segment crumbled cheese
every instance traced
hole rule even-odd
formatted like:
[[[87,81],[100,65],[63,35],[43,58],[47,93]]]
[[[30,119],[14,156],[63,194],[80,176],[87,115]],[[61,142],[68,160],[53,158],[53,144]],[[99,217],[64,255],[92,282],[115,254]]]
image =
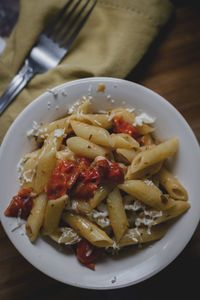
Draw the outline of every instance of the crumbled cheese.
[[[54,133],[54,137],[61,137],[65,135],[65,130],[63,129],[55,129]]]
[[[106,205],[102,203],[103,204],[100,204],[97,208],[98,210],[93,209],[91,213],[89,214],[94,220],[98,225],[104,228],[110,225],[110,222],[108,217],[108,213]]]
[[[136,231],[134,230],[136,229],[132,229],[128,231],[127,236],[129,238],[137,243],[138,241],[138,240],[135,236]]]
[[[135,111],[135,108],[126,108],[127,111],[131,113]]]
[[[36,170],[34,169],[28,169],[30,170],[26,170],[26,171],[22,173],[22,175],[23,179],[22,177],[23,183],[27,182],[25,183],[32,182],[34,176],[36,172]]]
[[[149,186],[154,186],[154,184],[151,180],[146,179],[145,178],[144,183]]]
[[[141,115],[136,116],[135,121],[133,125],[138,126],[142,126],[144,124],[150,124],[154,123],[156,119],[150,116],[146,113],[142,112],[144,113],[139,114]]]
[[[58,240],[58,243],[61,244],[61,243],[67,245],[71,245],[75,244],[81,240],[80,236],[71,228],[65,227],[64,228],[60,228],[61,234],[61,235]],[[66,239],[69,239],[69,241],[66,241]]]
[[[107,99],[110,100],[111,100],[111,95],[107,95]]]
[[[40,134],[42,130],[41,129],[41,125],[39,124],[35,121],[33,121],[32,129],[28,130],[27,133],[27,137],[38,136],[39,134],[39,132]]]

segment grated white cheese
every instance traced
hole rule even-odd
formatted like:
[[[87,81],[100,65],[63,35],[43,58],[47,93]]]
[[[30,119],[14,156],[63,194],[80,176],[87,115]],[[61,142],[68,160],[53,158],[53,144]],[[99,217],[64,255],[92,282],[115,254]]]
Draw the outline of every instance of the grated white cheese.
[[[65,135],[65,130],[63,129],[55,129],[54,133],[54,137],[61,137]]]
[[[151,186],[153,185],[154,187],[154,183],[150,180],[146,179],[143,181],[146,185]]]
[[[28,130],[27,133],[27,137],[38,136],[40,132],[41,134],[42,132],[41,127],[40,123],[39,125],[36,121],[33,121],[32,128],[33,129]]]
[[[141,115],[136,116],[135,121],[133,125],[136,126],[142,126],[144,124],[151,124],[155,122],[156,118],[154,118],[150,116],[146,113],[142,112],[144,113],[139,114]]]

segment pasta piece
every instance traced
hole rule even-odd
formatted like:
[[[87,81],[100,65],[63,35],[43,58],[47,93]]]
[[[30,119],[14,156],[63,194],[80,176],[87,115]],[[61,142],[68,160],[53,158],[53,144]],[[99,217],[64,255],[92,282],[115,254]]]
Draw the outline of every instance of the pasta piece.
[[[131,163],[134,158],[136,155],[136,151],[132,149],[117,148],[116,151],[117,154],[120,155],[120,156],[122,160],[122,162]]]
[[[128,109],[122,108],[118,108],[111,110],[111,112],[110,116],[116,117],[115,116],[121,117],[127,122],[133,124],[135,121],[135,115],[134,113],[129,111]]]
[[[61,215],[62,213],[68,198],[67,195],[64,195],[57,199],[48,200],[48,202],[46,208],[44,217],[44,221],[43,226],[45,235],[46,234],[48,234],[54,231],[58,228],[59,222],[61,218]]]
[[[111,226],[113,230],[115,237],[116,241],[119,242],[119,241],[128,229],[128,220],[125,212],[122,198],[118,188],[115,188],[109,195],[107,199],[107,205]]]
[[[92,209],[96,208],[108,195],[110,192],[110,188],[107,186],[101,186],[95,193],[93,197],[89,200],[89,204]]]
[[[167,196],[162,194],[162,192],[152,183],[154,182],[148,181],[146,184],[145,181],[139,180],[130,180],[126,181],[122,184],[118,185],[119,188],[145,204],[158,210],[167,210],[173,206],[175,205],[175,201]]]
[[[66,118],[59,119],[55,121],[48,124],[44,124],[44,125],[40,127],[38,132],[37,137],[44,139],[44,138],[48,137],[49,134],[57,129],[64,129],[66,134],[68,132],[70,117],[64,117]]]
[[[187,192],[175,176],[164,167],[163,167],[158,174],[159,181],[162,187],[166,188],[165,189],[168,193],[173,199],[186,201],[188,200],[188,196]]]
[[[109,152],[107,149],[97,145],[80,137],[72,137],[67,139],[67,145],[71,151],[73,151],[76,155],[88,157],[87,158],[95,159],[95,157],[100,156],[101,156],[105,157]]]
[[[137,130],[140,135],[146,135],[153,132],[155,129],[151,126],[147,124],[143,124],[140,126],[136,126]]]
[[[34,204],[30,214],[28,218],[25,226],[26,230],[26,233],[29,238],[31,242],[35,241],[39,233],[41,227],[43,223],[44,215],[47,203],[47,195],[43,193],[44,194],[41,194],[34,199]]]
[[[140,179],[147,178],[151,177],[159,172],[162,166],[163,162],[159,162],[155,164],[138,171],[134,173],[131,173],[131,167],[132,166],[128,167],[127,175],[126,173],[125,179]]]
[[[76,119],[80,121],[85,121],[90,124],[92,125],[99,126],[105,129],[108,129],[112,127],[112,121],[110,120],[110,116],[107,114],[82,114],[77,116],[76,115]]]
[[[54,136],[54,132],[51,132],[48,137],[45,141],[37,159],[37,165],[35,178],[34,183],[34,191],[38,194],[42,192],[47,183],[56,163],[56,153],[60,146],[63,138],[62,136],[58,137]]]
[[[24,157],[25,162],[22,165],[22,171],[20,175],[20,180],[23,188],[33,188],[34,186],[34,182],[36,170],[37,164],[37,158],[40,152],[40,149],[37,150],[32,152]]]
[[[48,235],[50,238],[59,244],[71,245],[75,244],[80,241],[81,238],[78,235],[72,228],[68,227],[60,227],[62,228],[57,228],[55,231]]]
[[[177,217],[183,214],[190,208],[190,204],[186,201],[176,200],[175,202],[175,206],[164,212],[162,216],[158,218],[154,221],[154,225],[159,224],[163,222],[165,222],[169,220]]]
[[[119,133],[117,134],[111,134],[110,137],[112,141],[112,144],[114,149],[118,148],[135,149],[139,148],[139,143],[133,138],[128,134],[123,133]]]
[[[112,140],[108,131],[100,127],[95,126],[86,124],[82,122],[76,121],[71,121],[71,125],[76,135],[80,137],[90,141],[96,144],[107,147],[112,147]]]
[[[64,213],[63,216],[63,220],[69,224],[79,235],[86,239],[92,244],[95,246],[100,247],[108,247],[113,245],[113,240],[101,229],[86,218],[79,215],[77,215],[70,213]]]
[[[71,201],[76,201],[76,210],[78,213],[85,214],[89,214],[87,213],[91,212],[92,209],[90,205],[89,201],[85,201],[82,199],[80,200],[73,200]]]
[[[149,134],[145,134],[147,135],[143,135],[143,136],[139,138],[140,144],[144,145],[145,146],[154,145],[155,143],[151,135]]]
[[[178,148],[178,139],[176,138],[172,138],[158,145],[157,145],[153,148],[137,154],[137,155],[132,162],[131,167],[131,173],[134,173],[147,167],[153,165],[166,159],[169,157],[173,156],[176,152]]]
[[[167,227],[163,226],[156,226],[151,228],[151,233],[149,234],[148,230],[145,228],[135,228],[129,229],[125,235],[122,238],[119,243],[120,248],[121,247],[138,244],[138,243],[142,244],[145,243],[150,242],[161,239],[165,234],[167,230]]]
[[[56,152],[56,158],[59,160],[75,160],[75,154],[67,147],[63,148],[65,149]]]

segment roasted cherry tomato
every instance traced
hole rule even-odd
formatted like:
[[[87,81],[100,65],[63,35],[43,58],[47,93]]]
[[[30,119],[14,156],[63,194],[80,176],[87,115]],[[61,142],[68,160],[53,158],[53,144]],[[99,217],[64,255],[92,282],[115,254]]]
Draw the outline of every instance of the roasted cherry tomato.
[[[65,194],[68,190],[72,188],[72,187],[75,183],[78,177],[79,173],[75,162],[74,161],[66,160],[60,160],[54,170],[48,183],[46,188],[48,199],[55,199],[60,197]]]
[[[117,116],[113,118],[113,131],[116,133],[125,133],[130,135],[134,138],[137,139],[140,135],[136,127],[129,123],[125,121],[122,117]]]
[[[93,197],[95,191],[97,190],[98,186],[97,184],[90,182],[85,183],[81,182],[83,183],[78,184],[74,192],[74,196],[80,199],[88,199],[92,197]]]
[[[33,199],[31,195],[32,190],[28,188],[22,188],[18,193],[17,195],[13,197],[8,207],[4,212],[5,216],[12,217],[19,217],[26,220],[28,217],[32,208],[33,203]]]
[[[89,268],[93,270],[95,270],[95,265],[94,263],[101,254],[103,250],[94,246],[86,240],[84,239],[82,239],[78,244],[76,250],[77,259],[84,265]]]

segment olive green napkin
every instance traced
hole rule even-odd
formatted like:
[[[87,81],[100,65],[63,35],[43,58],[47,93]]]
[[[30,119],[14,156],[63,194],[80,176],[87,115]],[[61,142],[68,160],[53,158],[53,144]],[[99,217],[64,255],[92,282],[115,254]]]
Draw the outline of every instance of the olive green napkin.
[[[47,89],[74,79],[93,76],[108,76],[124,78],[139,61],[147,50],[150,44],[158,32],[160,27],[166,23],[172,11],[172,4],[167,0],[99,0],[91,16],[75,42],[71,50],[59,66],[43,74],[35,76],[28,85],[0,117],[0,142],[12,122],[23,109],[28,104]],[[44,27],[46,20],[57,12],[66,2],[66,0],[20,0],[20,13],[18,21],[8,41],[6,49],[0,58],[0,94],[2,94],[6,86],[19,69],[23,62],[26,55],[29,51]]]

